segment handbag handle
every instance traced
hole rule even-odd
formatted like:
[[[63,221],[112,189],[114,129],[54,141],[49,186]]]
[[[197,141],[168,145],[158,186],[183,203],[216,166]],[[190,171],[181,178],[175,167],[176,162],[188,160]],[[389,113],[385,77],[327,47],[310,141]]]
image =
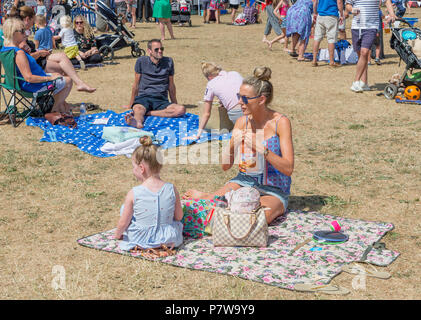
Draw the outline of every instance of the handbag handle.
[[[250,225],[249,229],[245,235],[240,237],[237,237],[232,234],[230,226],[230,215],[228,214],[224,214],[223,219],[224,217],[224,222],[228,230],[228,231],[232,238],[233,238],[236,240],[243,240],[249,236],[255,223],[256,223],[257,219],[255,214],[250,214]]]

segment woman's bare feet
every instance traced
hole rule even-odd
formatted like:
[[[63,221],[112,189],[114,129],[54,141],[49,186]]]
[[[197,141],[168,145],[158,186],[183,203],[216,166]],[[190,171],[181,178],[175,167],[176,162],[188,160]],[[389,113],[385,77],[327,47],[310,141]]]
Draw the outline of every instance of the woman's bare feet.
[[[203,192],[196,190],[192,189],[185,192],[182,197],[184,199],[205,199],[208,197],[208,193]]]
[[[141,129],[143,128],[143,123],[140,121],[138,121],[134,118],[133,113],[129,113],[125,115],[125,120],[128,125],[136,128]]]
[[[91,93],[95,92],[96,90],[96,88],[93,88],[83,83],[84,84],[77,85],[77,90],[80,91]]]

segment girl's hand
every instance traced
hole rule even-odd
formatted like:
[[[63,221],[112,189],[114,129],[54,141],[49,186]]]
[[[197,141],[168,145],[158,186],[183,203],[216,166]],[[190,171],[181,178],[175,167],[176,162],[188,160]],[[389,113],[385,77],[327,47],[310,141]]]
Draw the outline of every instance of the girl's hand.
[[[114,235],[114,239],[117,240],[123,240],[123,235],[120,235],[116,232]]]

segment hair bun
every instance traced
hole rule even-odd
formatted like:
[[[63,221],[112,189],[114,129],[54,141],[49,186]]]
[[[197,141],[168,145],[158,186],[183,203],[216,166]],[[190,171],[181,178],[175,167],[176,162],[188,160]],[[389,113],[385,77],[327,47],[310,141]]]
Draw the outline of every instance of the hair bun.
[[[269,81],[271,77],[271,69],[267,67],[257,67],[254,71],[253,73],[255,78],[256,78],[262,81]]]
[[[147,136],[144,136],[139,139],[140,144],[146,147],[148,147],[152,145],[153,144],[152,141],[151,137]]]

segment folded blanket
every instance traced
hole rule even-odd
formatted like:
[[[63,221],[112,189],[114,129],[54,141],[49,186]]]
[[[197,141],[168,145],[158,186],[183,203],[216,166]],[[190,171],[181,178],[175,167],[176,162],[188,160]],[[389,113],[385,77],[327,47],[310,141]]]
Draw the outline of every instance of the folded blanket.
[[[153,137],[153,133],[143,130],[135,128],[133,128],[125,126],[114,126],[110,127],[104,127],[103,131],[102,138],[107,141],[115,144],[123,142],[127,140],[135,138],[139,138],[143,136],[148,136]]]

